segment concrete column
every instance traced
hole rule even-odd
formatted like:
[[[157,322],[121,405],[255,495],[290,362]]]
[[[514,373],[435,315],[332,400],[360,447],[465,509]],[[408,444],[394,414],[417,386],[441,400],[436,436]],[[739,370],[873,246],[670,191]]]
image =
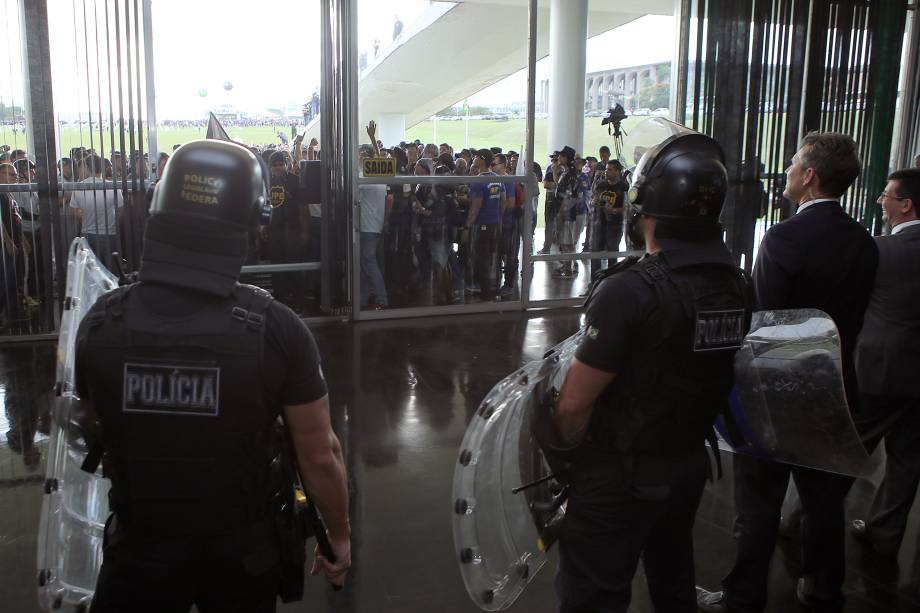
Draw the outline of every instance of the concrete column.
[[[611,94],[614,84],[614,76],[611,74],[607,74],[602,84],[602,88],[599,92],[598,99],[598,103],[601,108],[599,110],[605,111],[613,106],[611,103]]]
[[[42,331],[50,331],[54,328],[55,310],[52,295],[52,255],[50,245],[58,247],[56,260],[58,292],[61,297],[65,295],[67,248],[61,241],[57,185],[56,117],[53,106],[53,91],[51,73],[50,36],[48,22],[48,0],[33,0],[19,3],[23,68],[23,90],[22,107],[27,120],[27,154],[35,161],[38,187],[38,212],[40,220],[40,235],[45,248],[35,256],[43,259],[45,296],[41,296],[41,319]]]
[[[392,147],[398,144],[405,139],[406,127],[406,116],[402,113],[381,113],[377,121],[378,129],[378,139],[383,141],[385,147]],[[365,142],[366,138],[360,142]]]
[[[567,144],[579,152],[583,149],[584,126],[584,87],[588,14],[588,0],[551,0],[550,19],[550,40],[551,84],[549,93],[550,111],[547,146],[550,151],[561,149]]]

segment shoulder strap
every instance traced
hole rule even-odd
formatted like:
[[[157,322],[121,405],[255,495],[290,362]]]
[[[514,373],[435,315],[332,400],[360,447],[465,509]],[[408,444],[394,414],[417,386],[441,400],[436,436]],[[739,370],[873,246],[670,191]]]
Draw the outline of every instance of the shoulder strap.
[[[239,304],[233,308],[230,315],[236,320],[245,322],[247,328],[259,333],[258,350],[258,364],[261,369],[264,356],[264,343],[267,311],[274,300],[273,296],[265,290],[256,286],[238,283],[234,288],[233,293]]]
[[[630,269],[636,265],[640,260],[636,257],[629,257],[611,267],[597,271],[592,277],[592,283],[585,302],[585,307],[587,308],[600,284],[607,278]]]

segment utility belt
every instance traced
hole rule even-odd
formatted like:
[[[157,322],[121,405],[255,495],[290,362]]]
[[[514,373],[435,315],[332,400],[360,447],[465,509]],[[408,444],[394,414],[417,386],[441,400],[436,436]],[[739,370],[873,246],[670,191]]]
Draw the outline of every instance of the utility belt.
[[[570,477],[573,487],[577,490],[579,484],[589,484],[593,487],[600,483],[608,483],[612,487],[636,490],[639,494],[661,491],[672,483],[685,481],[689,477],[697,476],[712,477],[705,443],[701,443],[680,452],[666,455],[637,452],[623,452],[607,448],[603,448],[586,443],[578,460],[572,467]]]

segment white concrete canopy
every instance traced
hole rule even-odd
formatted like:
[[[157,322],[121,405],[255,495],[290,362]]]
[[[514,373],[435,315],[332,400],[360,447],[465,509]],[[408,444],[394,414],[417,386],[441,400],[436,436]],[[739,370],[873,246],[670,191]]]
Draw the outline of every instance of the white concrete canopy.
[[[361,73],[359,79],[359,120],[364,126],[370,118],[380,121],[385,114],[404,115],[407,128],[523,69],[527,64],[527,0],[463,0],[456,3],[435,1],[416,21],[405,28],[399,40],[391,47],[384,49]],[[671,15],[674,9],[674,0],[589,0],[588,37],[596,36],[648,14]],[[538,22],[537,59],[546,57],[549,50],[550,10],[548,0],[541,0]],[[307,130],[307,139],[319,135],[319,123],[316,119]],[[382,138],[387,146],[395,143]],[[388,134],[394,138],[394,132],[388,129]]]

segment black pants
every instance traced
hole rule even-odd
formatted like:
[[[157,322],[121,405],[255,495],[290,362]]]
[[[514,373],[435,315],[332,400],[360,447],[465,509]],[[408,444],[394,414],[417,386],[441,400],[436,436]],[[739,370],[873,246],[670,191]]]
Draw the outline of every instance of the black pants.
[[[886,456],[885,476],[876,493],[866,520],[868,536],[878,547],[897,552],[904,535],[909,515],[920,481],[920,398],[914,398],[861,394],[859,409],[855,417],[855,421],[870,454],[884,437]]]
[[[270,229],[269,250],[271,264],[299,263],[304,261],[308,254],[307,246],[302,232],[299,225],[279,223]],[[272,273],[272,285],[275,298],[294,302],[291,306],[302,306],[305,295],[305,274],[301,271]]]
[[[545,228],[544,243],[542,251],[548,252],[556,241],[556,220],[558,213],[558,203],[555,197],[548,196],[545,201],[544,210]]]
[[[187,613],[194,604],[201,613],[271,613],[275,612],[280,576],[278,553],[273,537],[257,538],[222,538],[147,539],[133,542],[122,533],[110,536],[109,522],[101,567],[91,613]]]
[[[782,505],[791,475],[795,482],[803,507],[802,536],[802,571],[812,589],[810,593],[818,603],[816,611],[840,612],[843,606],[842,584],[845,572],[844,547],[844,498],[852,480],[848,477],[815,470],[768,462],[742,454],[733,455],[737,551],[734,567],[723,581],[729,611],[736,613],[759,613],[764,611],[767,601],[767,583],[770,564],[775,547]]]
[[[559,545],[559,564],[555,581],[559,612],[564,613],[626,613],[631,599],[631,584],[641,555],[652,601],[657,611],[664,613],[696,613],[692,528],[706,478],[708,463],[705,450],[700,446],[699,453],[676,464],[668,479],[642,486],[623,478],[624,470],[616,467],[578,476],[573,483]]]
[[[473,225],[473,242],[474,278],[480,287],[480,296],[483,301],[490,301],[494,298],[497,278],[496,273],[496,259],[498,247],[499,231],[498,224]]]
[[[589,223],[589,251],[618,251],[623,234],[624,226],[622,217],[608,219],[604,211],[594,208],[591,213],[591,219]],[[592,276],[601,269],[605,267],[605,260],[592,260],[591,261],[591,272]],[[611,266],[616,263],[616,259],[607,261],[607,266]]]
[[[518,276],[519,261],[518,256],[520,250],[521,242],[520,223],[522,218],[512,217],[510,223],[503,223],[501,228],[500,251],[500,255],[502,262],[502,269],[504,276],[504,285],[510,287],[516,283]]]

